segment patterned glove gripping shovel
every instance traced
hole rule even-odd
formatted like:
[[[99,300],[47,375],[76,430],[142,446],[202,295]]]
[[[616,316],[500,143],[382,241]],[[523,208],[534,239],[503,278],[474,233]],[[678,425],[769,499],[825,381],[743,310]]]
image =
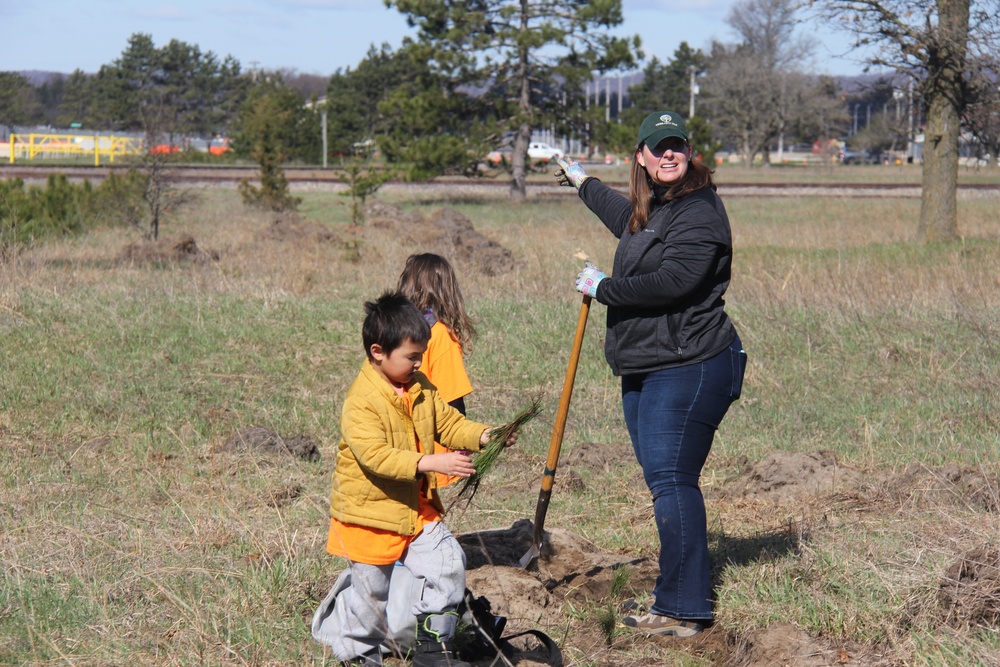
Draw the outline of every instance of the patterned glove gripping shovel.
[[[553,485],[572,393],[592,296],[584,295],[579,316],[569,362],[565,378],[540,490],[533,525],[533,534],[531,546],[519,562],[519,567],[523,569],[532,564],[540,555],[544,534],[543,527]]]

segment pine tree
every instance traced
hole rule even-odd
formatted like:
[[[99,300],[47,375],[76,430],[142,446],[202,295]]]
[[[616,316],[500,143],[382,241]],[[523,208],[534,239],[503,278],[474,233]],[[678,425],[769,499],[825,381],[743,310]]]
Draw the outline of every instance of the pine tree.
[[[485,102],[492,116],[478,121],[493,126],[484,133],[507,134],[513,142],[511,198],[522,199],[526,196],[527,151],[533,129],[550,126],[566,132],[583,124],[584,84],[597,72],[632,66],[639,46],[639,38],[625,39],[610,35],[608,29],[622,23],[621,0],[476,0],[461,2],[450,0],[385,0],[387,6],[398,8],[419,31],[418,41],[430,48],[427,59],[432,70],[451,82],[450,90],[466,90]]]

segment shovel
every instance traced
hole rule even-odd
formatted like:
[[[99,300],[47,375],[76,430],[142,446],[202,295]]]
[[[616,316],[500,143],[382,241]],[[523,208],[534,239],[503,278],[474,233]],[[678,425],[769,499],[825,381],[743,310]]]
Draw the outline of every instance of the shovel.
[[[540,555],[543,539],[543,528],[552,489],[566,422],[586,324],[592,297],[584,294],[569,362],[565,378],[540,490],[533,525],[533,534],[531,546],[518,563],[520,568],[525,569]]]

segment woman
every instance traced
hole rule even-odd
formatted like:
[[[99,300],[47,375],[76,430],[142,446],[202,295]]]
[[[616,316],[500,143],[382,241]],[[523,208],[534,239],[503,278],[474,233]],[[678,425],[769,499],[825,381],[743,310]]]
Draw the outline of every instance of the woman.
[[[747,359],[734,326],[724,311],[724,294],[730,281],[732,247],[729,221],[707,167],[692,159],[685,122],[676,112],[659,112],[648,115],[640,127],[627,198],[586,174],[577,163],[560,159],[559,183],[576,187],[581,198],[619,240],[611,277],[589,264],[577,278],[577,289],[607,306],[606,360],[621,379],[624,417],[635,453],[652,496],[660,543],[659,572],[649,612],[624,617],[624,625],[652,634],[690,637],[713,622],[706,512],[698,481],[716,430],[732,402],[739,398]]]

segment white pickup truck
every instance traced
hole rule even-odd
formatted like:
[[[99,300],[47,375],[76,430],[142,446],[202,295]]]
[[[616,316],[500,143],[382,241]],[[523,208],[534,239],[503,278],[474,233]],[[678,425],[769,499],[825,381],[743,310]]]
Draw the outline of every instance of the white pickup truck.
[[[528,155],[531,160],[539,160],[547,162],[560,157],[564,155],[563,151],[557,148],[553,147],[546,143],[538,142],[530,142],[528,150]]]

